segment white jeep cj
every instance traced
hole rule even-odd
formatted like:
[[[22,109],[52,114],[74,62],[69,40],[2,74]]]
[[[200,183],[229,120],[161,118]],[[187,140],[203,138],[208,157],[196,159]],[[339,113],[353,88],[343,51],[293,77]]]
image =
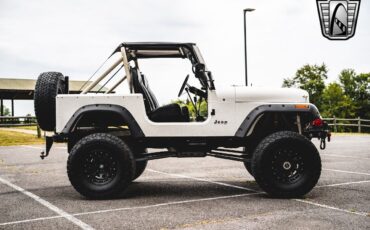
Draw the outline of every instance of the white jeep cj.
[[[35,90],[35,113],[40,127],[47,132],[46,141],[46,151],[41,154],[42,159],[48,155],[53,142],[67,142],[69,155],[67,166],[68,176],[74,188],[84,196],[94,198],[107,198],[122,193],[145,169],[148,160],[170,157],[203,157],[210,156],[243,162],[246,168],[264,191],[275,197],[299,197],[307,193],[316,185],[321,173],[321,161],[318,151],[310,139],[314,137],[321,139],[321,147],[325,149],[325,139],[331,137],[326,123],[322,121],[315,105],[309,103],[307,91],[297,89],[266,89],[237,86],[221,89],[216,88],[211,73],[207,68],[200,52],[194,43],[122,43],[114,51],[110,58],[118,53],[119,57],[110,68],[88,85],[78,94],[69,94],[68,78],[57,72],[46,72],[39,75]],[[160,106],[154,94],[149,87],[148,80],[139,69],[139,60],[151,58],[184,58],[191,61],[193,76],[201,82],[198,88],[188,84],[189,75],[185,78],[178,95],[187,92],[196,114],[190,117],[188,107],[174,103]],[[110,87],[99,93],[90,91],[111,74],[109,82],[122,68],[126,74]],[[115,93],[116,88],[124,81],[128,82],[130,93],[124,94]],[[200,114],[200,104],[207,104],[207,113]],[[147,152],[148,148],[159,148],[158,152]]]

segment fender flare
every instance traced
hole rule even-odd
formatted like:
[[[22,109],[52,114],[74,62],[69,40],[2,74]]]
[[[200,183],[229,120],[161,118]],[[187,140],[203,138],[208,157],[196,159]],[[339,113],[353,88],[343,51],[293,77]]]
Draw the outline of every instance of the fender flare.
[[[136,138],[137,137],[145,137],[145,136],[142,130],[137,122],[130,112],[125,108],[121,106],[117,105],[107,104],[93,104],[89,105],[83,106],[77,110],[66,124],[62,131],[63,134],[69,134],[70,132],[84,114],[96,111],[102,112],[100,111],[111,112],[117,114],[125,121],[130,129],[131,135]]]
[[[268,112],[283,112],[281,113],[288,112],[309,113],[313,115],[314,118],[320,118],[320,114],[316,106],[312,104],[301,104],[307,106],[297,108],[296,105],[298,104],[264,104],[266,105],[261,105],[252,110],[243,121],[242,123],[235,134],[235,136],[240,138],[244,138],[251,127],[257,118],[262,114]]]

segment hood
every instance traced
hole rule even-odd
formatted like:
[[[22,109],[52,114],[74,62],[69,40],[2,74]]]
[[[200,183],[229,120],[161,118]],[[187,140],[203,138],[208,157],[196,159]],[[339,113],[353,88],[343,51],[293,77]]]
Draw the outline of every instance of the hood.
[[[257,87],[233,86],[235,89],[235,102],[254,102],[277,103],[309,103],[309,95],[307,91],[301,89],[293,88],[277,88]]]

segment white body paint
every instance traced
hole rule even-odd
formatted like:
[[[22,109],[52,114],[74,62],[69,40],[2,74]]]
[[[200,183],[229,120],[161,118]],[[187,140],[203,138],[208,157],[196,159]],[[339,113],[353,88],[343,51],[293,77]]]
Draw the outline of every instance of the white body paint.
[[[208,117],[206,121],[202,122],[181,122],[158,123],[150,121],[146,114],[143,98],[142,94],[89,94],[65,95],[61,94],[56,97],[56,133],[60,133],[76,111],[83,106],[97,104],[109,104],[122,106],[130,112],[142,130],[146,137],[197,137],[223,137],[234,136],[243,121],[250,112],[258,106],[265,104],[288,104],[301,103],[299,104],[309,103],[307,91],[297,89],[289,89],[248,87],[242,86],[233,86],[225,88],[217,88],[216,90],[208,91]],[[211,115],[212,110],[215,110],[215,115]],[[215,121],[223,121],[220,124]]]

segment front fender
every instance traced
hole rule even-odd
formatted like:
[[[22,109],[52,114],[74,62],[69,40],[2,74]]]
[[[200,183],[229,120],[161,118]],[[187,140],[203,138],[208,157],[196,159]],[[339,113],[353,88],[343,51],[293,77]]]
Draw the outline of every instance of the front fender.
[[[269,104],[261,105],[252,110],[243,121],[235,134],[236,137],[240,137],[241,138],[245,137],[251,127],[256,120],[261,114],[269,112],[280,112],[284,113],[289,112],[306,113],[310,113],[311,114],[313,119],[318,118],[320,118],[320,114],[316,106],[312,104],[308,103],[309,104]]]

